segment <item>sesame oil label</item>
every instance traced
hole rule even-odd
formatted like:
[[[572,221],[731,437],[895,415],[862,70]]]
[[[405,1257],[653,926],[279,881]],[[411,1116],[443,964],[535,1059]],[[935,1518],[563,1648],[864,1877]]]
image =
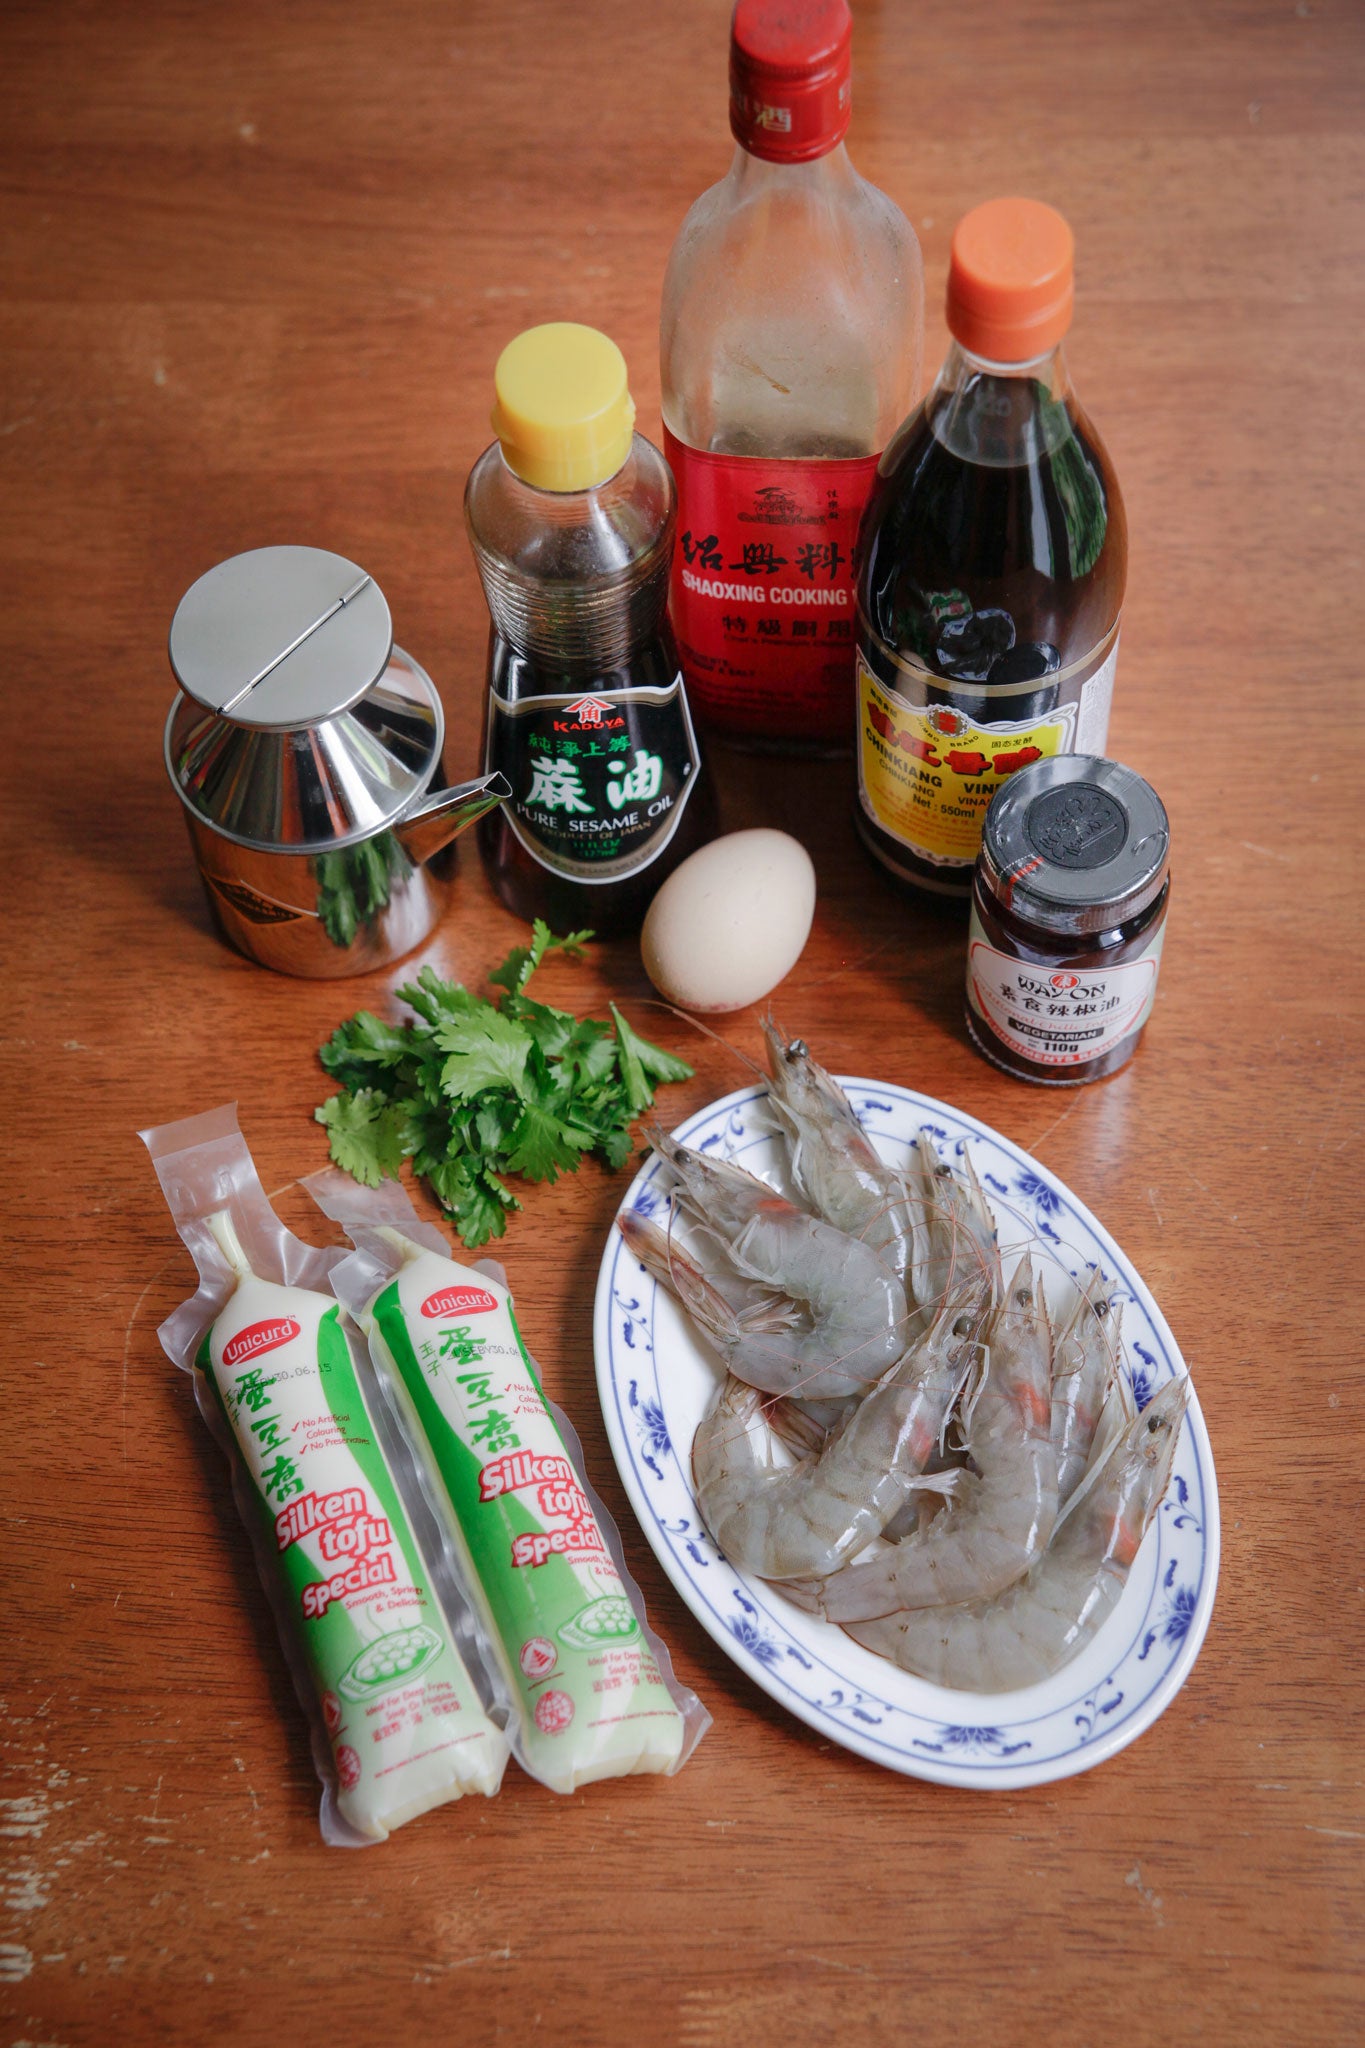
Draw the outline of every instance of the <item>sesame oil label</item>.
[[[669,686],[526,696],[512,701],[490,690],[486,768],[503,773],[514,791],[501,813],[522,846],[545,869],[587,883],[607,883],[634,874],[656,860],[673,837],[697,780],[699,755],[681,674]]]

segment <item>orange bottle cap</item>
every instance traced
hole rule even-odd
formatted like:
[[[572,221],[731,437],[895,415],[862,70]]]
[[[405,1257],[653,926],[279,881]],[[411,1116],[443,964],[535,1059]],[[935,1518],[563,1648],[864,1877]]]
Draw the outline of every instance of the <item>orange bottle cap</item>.
[[[1065,218],[1051,206],[1029,199],[1015,197],[992,200],[970,211],[957,225],[951,247],[946,314],[949,330],[962,347],[979,356],[996,362],[1021,362],[1046,354],[1060,343],[1070,326],[1073,306],[1074,236]]]

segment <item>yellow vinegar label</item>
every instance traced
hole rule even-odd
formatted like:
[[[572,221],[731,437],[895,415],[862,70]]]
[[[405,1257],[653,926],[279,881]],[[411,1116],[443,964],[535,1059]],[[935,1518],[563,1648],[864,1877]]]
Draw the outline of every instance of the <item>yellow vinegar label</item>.
[[[860,653],[858,664],[859,735],[858,758],[860,797],[865,812],[879,826],[923,858],[944,865],[973,864],[979,850],[985,813],[994,794],[1007,777],[1040,758],[1070,751],[1076,706],[1060,706],[1046,718],[978,726],[962,713],[946,705],[916,706],[874,677]]]

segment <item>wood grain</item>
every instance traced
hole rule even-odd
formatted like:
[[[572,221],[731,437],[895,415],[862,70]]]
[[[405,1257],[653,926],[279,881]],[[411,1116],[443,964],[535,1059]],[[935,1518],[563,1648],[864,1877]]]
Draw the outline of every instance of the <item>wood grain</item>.
[[[370,568],[446,700],[452,773],[474,763],[486,622],[459,512],[464,475],[486,441],[492,361],[512,332],[546,316],[591,319],[622,343],[646,431],[657,431],[656,298],[670,241],[688,204],[727,164],[724,0],[678,10],[532,0],[208,6],[11,0],[0,22],[0,534],[6,571],[4,1080],[9,1156],[0,1209],[9,1302],[3,1360],[7,1556],[0,2005],[12,2043],[655,2041],[667,2048],[868,2041],[1353,2043],[1363,2036],[1361,1748],[1360,979],[1362,104],[1362,15],[1334,0],[856,7],[854,159],[906,207],[924,242],[936,358],[948,236],[959,212],[999,190],[1037,191],[1071,215],[1081,255],[1071,368],[1124,481],[1133,558],[1110,749],[1156,782],[1173,816],[1176,879],[1160,998],[1140,1057],[1111,1083],[1062,1095],[1009,1081],[972,1054],[960,1025],[962,935],[893,895],[854,844],[846,770],[712,756],[726,824],[777,823],[812,847],[822,888],[814,936],[780,1003],[829,1064],[937,1092],[1034,1151],[1098,1213],[1151,1285],[1196,1377],[1216,1455],[1226,1521],[1219,1604],[1189,1684],[1144,1739],[1092,1774],[1029,1794],[970,1795],[890,1775],[826,1743],[750,1686],[681,1607],[631,1518],[609,1457],[592,1379],[590,1298],[620,1184],[595,1170],[531,1196],[505,1247],[528,1338],[578,1427],[656,1621],[716,1726],[678,1781],[613,1783],[558,1801],[511,1769],[499,1799],[440,1810],[360,1857],[322,1848],[308,1748],[216,1452],[154,1333],[191,1278],[134,1131],[235,1097],[266,1185],[300,1229],[317,1228],[293,1181],[322,1161],[316,1045],[359,1002],[381,1007],[410,967],[351,985],[286,982],[231,956],[212,935],[160,757],[169,619],[182,590],[221,556],[280,539],[337,547]],[[737,1084],[760,1045],[753,1012],[713,1043],[656,1010],[630,943],[546,972],[547,993],[586,1011],[615,996],[698,1065],[678,1115]],[[474,983],[517,936],[467,851],[455,908],[422,959]]]

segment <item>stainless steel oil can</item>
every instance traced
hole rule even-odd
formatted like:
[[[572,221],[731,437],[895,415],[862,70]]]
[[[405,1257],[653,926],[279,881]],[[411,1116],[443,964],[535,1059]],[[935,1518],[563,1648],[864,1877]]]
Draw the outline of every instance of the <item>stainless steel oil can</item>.
[[[170,634],[170,662],[180,688],[165,725],[165,757],[216,923],[225,939],[244,954],[282,972],[309,977],[340,977],[386,966],[424,942],[446,907],[447,878],[438,855],[465,828],[511,793],[498,774],[446,788],[440,776],[445,717],[426,671],[394,642],[389,607],[373,579],[343,556],[303,546],[275,546],[237,555],[209,571],[191,587],[176,611]]]

